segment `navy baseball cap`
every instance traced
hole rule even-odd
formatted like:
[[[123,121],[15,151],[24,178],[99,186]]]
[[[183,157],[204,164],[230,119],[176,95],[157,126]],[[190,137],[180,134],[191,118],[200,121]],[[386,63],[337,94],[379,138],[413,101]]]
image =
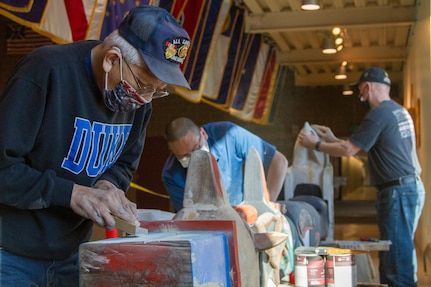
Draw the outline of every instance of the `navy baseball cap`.
[[[142,57],[152,73],[160,80],[168,84],[180,86],[190,89],[190,87],[180,68],[186,57],[191,43],[190,38],[187,32],[167,10],[159,7],[145,5],[132,8],[129,13],[123,20],[118,29],[120,35],[139,51]]]
[[[386,84],[386,85],[391,86],[391,81],[386,71],[380,68],[376,67],[373,67],[366,69],[362,74],[359,79],[356,83],[351,84],[351,86],[357,87],[360,83],[365,82],[374,82]]]

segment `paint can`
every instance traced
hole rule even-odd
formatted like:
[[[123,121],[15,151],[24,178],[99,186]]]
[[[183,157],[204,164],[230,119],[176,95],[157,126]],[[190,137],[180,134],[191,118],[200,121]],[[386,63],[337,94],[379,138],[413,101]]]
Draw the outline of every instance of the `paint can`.
[[[325,262],[326,284],[327,287],[357,287],[357,279],[355,255],[353,254],[338,254],[336,255],[328,255]]]
[[[295,253],[295,271],[294,269],[295,277],[295,287],[325,287],[325,265],[324,258],[314,253]]]

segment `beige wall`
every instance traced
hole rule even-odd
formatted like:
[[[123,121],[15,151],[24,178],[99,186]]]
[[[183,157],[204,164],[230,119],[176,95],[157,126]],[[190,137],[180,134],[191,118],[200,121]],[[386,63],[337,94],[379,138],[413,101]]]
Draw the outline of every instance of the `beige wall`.
[[[417,17],[417,22],[413,31],[413,36],[409,53],[404,79],[405,107],[417,107],[418,99],[420,103],[419,119],[420,123],[420,145],[417,151],[422,168],[422,172],[421,176],[423,180],[428,193],[425,204],[416,235],[416,240],[419,247],[418,252],[422,252],[427,244],[431,242],[431,197],[429,193],[431,189],[431,134],[428,129],[431,115],[431,99],[430,95],[431,89],[430,79],[431,73],[430,50],[430,17],[431,13],[430,6],[430,1],[421,1]]]

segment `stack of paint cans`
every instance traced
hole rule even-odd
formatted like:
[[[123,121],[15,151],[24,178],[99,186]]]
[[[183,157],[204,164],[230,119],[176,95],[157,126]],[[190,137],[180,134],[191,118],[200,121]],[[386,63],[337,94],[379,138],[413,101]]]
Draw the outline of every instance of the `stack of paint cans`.
[[[323,255],[318,253],[316,247],[300,247],[295,250],[295,267],[294,271],[295,277],[295,287],[356,287],[357,285],[355,254],[327,254]]]

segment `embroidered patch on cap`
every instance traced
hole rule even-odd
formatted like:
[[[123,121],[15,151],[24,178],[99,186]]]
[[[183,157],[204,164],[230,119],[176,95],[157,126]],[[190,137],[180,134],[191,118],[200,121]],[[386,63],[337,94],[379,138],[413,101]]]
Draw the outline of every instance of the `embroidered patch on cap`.
[[[185,38],[179,37],[181,38],[177,38],[169,39],[165,40],[163,45],[164,51],[164,56],[166,60],[170,61],[175,63],[182,64],[184,60],[187,55],[190,45],[190,40]]]

